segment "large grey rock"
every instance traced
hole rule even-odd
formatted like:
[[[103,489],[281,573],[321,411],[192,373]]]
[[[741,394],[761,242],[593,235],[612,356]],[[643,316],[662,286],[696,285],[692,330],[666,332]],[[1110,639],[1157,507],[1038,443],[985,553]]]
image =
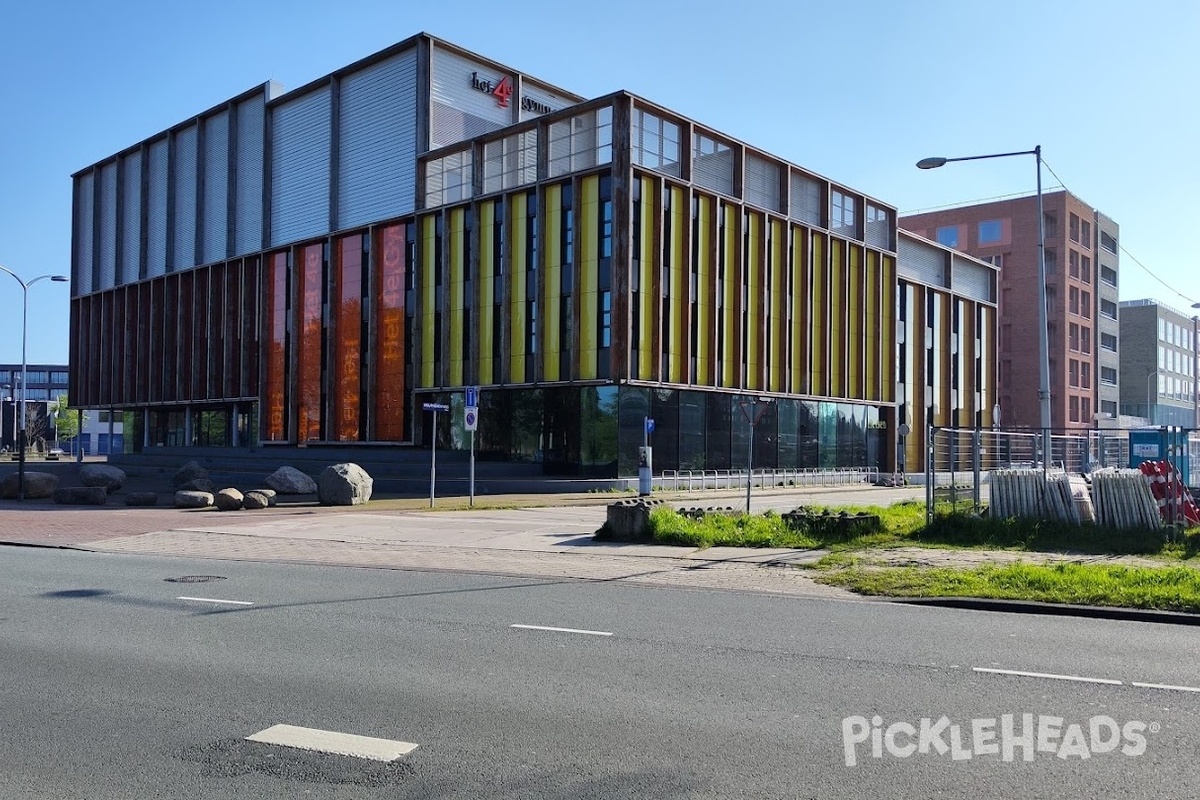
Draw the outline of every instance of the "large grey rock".
[[[257,488],[249,491],[264,497],[268,507],[272,507],[276,505],[277,492],[275,490],[267,488]]]
[[[116,467],[103,464],[86,464],[80,468],[80,483],[86,487],[103,487],[109,492],[119,491],[124,485],[126,481],[126,472]]]
[[[356,505],[366,503],[372,495],[373,480],[369,474],[358,465],[353,463],[341,463],[325,468],[319,477],[318,486],[318,501],[324,505]]]
[[[126,506],[153,506],[157,505],[158,499],[157,493],[153,492],[131,492],[125,496],[125,502]]]
[[[264,480],[267,485],[281,495],[302,494],[310,494],[317,493],[318,489],[317,483],[310,477],[296,468],[289,466],[282,466]]]
[[[198,479],[207,479],[209,472],[196,461],[193,460],[186,463],[175,472],[172,478],[172,485],[178,488],[190,481]]]
[[[107,505],[107,490],[103,487],[67,487],[56,489],[53,494],[54,503],[68,505]]]
[[[209,478],[197,478],[186,482],[176,487],[177,491],[194,491],[210,493],[215,493],[216,489],[215,485]]]
[[[24,494],[27,499],[43,499],[52,496],[59,484],[59,478],[55,474],[43,472],[27,471],[25,475]],[[16,471],[0,479],[0,498],[7,499],[17,499],[19,492],[19,475]]]
[[[243,500],[243,508],[250,510],[259,510],[269,507],[270,503],[270,499],[262,491],[252,490],[245,494]]]
[[[212,505],[214,501],[212,493],[193,491],[177,491],[175,494],[175,508],[206,508]]]
[[[215,506],[222,511],[228,511],[239,510],[242,508],[244,497],[241,491],[234,488],[225,488],[216,493],[213,498]]]

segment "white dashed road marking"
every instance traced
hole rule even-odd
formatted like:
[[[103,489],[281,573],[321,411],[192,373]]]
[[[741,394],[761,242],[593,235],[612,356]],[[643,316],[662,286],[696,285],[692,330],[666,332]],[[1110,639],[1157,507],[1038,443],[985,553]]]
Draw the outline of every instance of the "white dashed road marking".
[[[289,725],[279,724],[249,736],[245,740],[307,750],[387,762],[393,761],[415,750],[418,744]]]
[[[973,667],[974,672],[983,673],[1049,679],[1100,684],[1111,685],[1122,685],[1122,682],[1118,680],[1044,673],[989,668]]]
[[[252,606],[254,602],[233,600],[206,598],[181,596],[176,598],[177,600],[223,604],[237,605],[242,606]]]
[[[1200,693],[1200,688],[1174,685],[1168,685],[1139,682],[1132,682],[1131,685],[1135,687],[1144,688],[1167,690],[1171,691],[1194,692]]]
[[[545,631],[570,633],[599,636],[613,636],[611,632],[576,629],[519,624],[512,624],[510,628]]]

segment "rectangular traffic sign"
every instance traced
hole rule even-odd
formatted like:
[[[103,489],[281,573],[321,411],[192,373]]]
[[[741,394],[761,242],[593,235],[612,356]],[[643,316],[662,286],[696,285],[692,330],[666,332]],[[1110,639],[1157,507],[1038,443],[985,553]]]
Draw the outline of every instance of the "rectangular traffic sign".
[[[466,407],[464,413],[464,429],[468,431],[473,431],[477,430],[478,424],[478,408],[474,407]]]
[[[423,409],[427,411],[449,411],[449,406],[445,404],[433,403],[428,402],[423,404]]]
[[[471,408],[478,408],[479,386],[467,386],[465,389],[465,406]]]
[[[646,417],[645,420],[645,432],[648,434],[654,432],[655,428],[655,419]]]

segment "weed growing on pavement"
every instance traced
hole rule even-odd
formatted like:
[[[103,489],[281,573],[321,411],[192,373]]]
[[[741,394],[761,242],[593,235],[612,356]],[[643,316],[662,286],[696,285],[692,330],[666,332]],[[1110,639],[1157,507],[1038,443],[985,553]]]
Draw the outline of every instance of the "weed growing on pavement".
[[[936,568],[879,568],[852,566],[817,576],[819,582],[842,587],[861,594],[900,597],[966,597],[1125,607],[1200,613],[1200,571],[1189,567],[1131,567],[1127,566],[1065,563],[1050,565],[1018,563],[1003,566],[989,565],[968,569]]]

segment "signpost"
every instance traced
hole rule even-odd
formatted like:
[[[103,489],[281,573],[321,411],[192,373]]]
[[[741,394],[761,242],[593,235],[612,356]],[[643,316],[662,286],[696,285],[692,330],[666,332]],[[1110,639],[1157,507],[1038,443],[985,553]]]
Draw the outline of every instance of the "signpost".
[[[427,402],[423,404],[423,410],[432,412],[433,416],[433,421],[431,433],[431,457],[430,480],[430,508],[434,508],[435,498],[436,460],[437,417],[438,411],[449,412],[449,406],[445,404]]]
[[[639,496],[649,496],[652,492],[652,449],[650,445],[650,434],[655,430],[655,422],[653,418],[644,417],[643,444],[639,452]]]
[[[751,498],[754,433],[756,426],[772,401],[768,398],[747,398],[738,403],[750,427],[748,459],[746,502],[746,513],[751,514]]]
[[[464,429],[470,433],[469,482],[469,507],[473,507],[475,491],[475,449],[474,442],[478,424],[478,408],[479,386],[467,386],[465,392]]]

